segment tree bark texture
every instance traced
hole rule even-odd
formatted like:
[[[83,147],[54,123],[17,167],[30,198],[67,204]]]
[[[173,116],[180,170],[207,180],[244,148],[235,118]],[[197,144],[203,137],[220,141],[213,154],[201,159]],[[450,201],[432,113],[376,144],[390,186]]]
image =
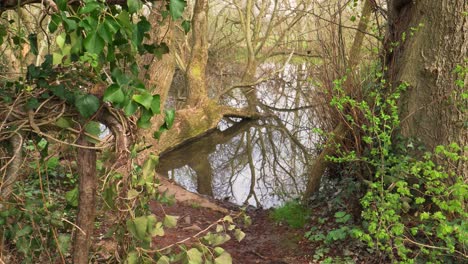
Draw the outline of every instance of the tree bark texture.
[[[468,51],[468,1],[464,0],[437,0],[399,1],[393,0],[390,4],[390,41],[400,43],[390,55],[388,63],[389,75],[392,84],[396,86],[403,82],[409,83],[409,87],[406,92],[402,94],[400,105],[400,116],[403,136],[419,140],[425,146],[428,151],[432,151],[437,145],[444,145],[455,142],[463,148],[467,142],[466,116],[467,100],[462,98],[463,89],[466,93],[466,83],[468,83],[468,75],[464,77],[465,87],[460,87],[455,84],[458,77],[454,70],[458,65],[468,67],[467,55]],[[467,176],[466,164],[459,164],[459,172]]]
[[[208,20],[207,16],[208,12],[208,0],[195,0],[194,11],[192,21],[192,46],[191,53],[186,72],[186,77],[188,93],[187,104],[192,107],[201,106],[205,104],[208,98],[206,80],[206,68],[208,57]]]
[[[78,148],[78,158],[77,162],[79,179],[79,201],[76,225],[80,228],[75,231],[74,241],[73,260],[73,264],[87,264],[89,252],[93,231],[95,216],[95,210],[96,202],[95,200],[97,184],[96,169],[96,151],[93,149]],[[86,140],[84,136],[81,136],[77,143],[83,146],[91,146],[93,145]]]

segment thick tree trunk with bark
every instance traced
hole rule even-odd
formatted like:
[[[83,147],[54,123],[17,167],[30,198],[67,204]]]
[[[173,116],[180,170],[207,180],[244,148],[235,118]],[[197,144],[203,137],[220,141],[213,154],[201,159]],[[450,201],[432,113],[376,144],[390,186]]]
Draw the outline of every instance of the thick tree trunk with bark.
[[[195,0],[194,12],[192,20],[192,48],[189,62],[187,67],[186,74],[188,94],[187,104],[191,107],[202,106],[205,104],[208,99],[206,80],[206,68],[208,57],[208,34],[207,30],[208,26],[208,0]]]
[[[94,149],[78,148],[78,158],[77,163],[79,179],[79,201],[76,225],[80,228],[75,231],[73,257],[73,263],[78,264],[87,264],[89,252],[94,226],[95,215],[97,179],[96,170],[96,152]],[[93,144],[89,143],[83,135],[78,139],[78,144],[85,146],[92,146]]]
[[[400,105],[400,116],[402,128],[401,133],[406,137],[416,139],[425,146],[428,151],[432,151],[435,146],[455,142],[462,147],[466,146],[468,134],[466,128],[466,114],[467,100],[462,98],[463,89],[466,93],[466,83],[468,83],[468,75],[465,76],[465,87],[460,87],[455,84],[458,77],[454,70],[458,65],[467,67],[468,41],[468,2],[464,0],[439,0],[399,1],[393,0],[390,4],[390,41],[400,43],[389,56],[389,76],[392,84],[396,86],[403,82],[409,83],[409,87],[406,92],[402,94]],[[466,165],[459,164],[459,173],[466,173]]]

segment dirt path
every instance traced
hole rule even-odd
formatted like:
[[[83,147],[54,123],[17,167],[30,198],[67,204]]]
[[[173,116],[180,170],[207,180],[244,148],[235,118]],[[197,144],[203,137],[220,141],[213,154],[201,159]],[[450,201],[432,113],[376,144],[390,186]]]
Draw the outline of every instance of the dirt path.
[[[233,263],[243,264],[260,263],[278,264],[282,263],[295,264],[309,263],[307,260],[308,250],[302,239],[304,231],[292,229],[288,227],[275,224],[269,217],[269,211],[259,210],[246,213],[252,218],[252,223],[249,227],[243,225],[242,229],[246,236],[241,242],[237,242],[234,238],[221,246],[230,253],[233,259]],[[162,205],[155,202],[151,204],[151,209],[157,216],[162,217],[166,214],[179,216],[178,224],[176,228],[166,230],[164,237],[156,237],[154,241],[158,248],[164,247],[193,236],[211,225],[226,215],[221,212],[201,207],[197,204],[177,203],[171,206]],[[187,245],[197,242],[195,238],[184,243]],[[230,205],[231,209],[237,209]]]

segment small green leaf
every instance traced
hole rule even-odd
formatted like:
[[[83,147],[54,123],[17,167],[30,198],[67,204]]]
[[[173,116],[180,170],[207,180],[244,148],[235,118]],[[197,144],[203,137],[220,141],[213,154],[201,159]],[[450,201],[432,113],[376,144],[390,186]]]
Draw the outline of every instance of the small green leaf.
[[[61,117],[57,119],[55,125],[61,128],[68,128],[72,126],[71,123],[68,118]]]
[[[185,8],[187,4],[185,0],[169,0],[169,12],[171,16],[174,20],[179,19],[183,14]]]
[[[163,55],[168,53],[169,52],[169,48],[166,43],[161,43],[161,44],[155,47],[153,52],[152,52],[158,59],[162,59],[162,57]]]
[[[223,248],[219,247],[215,247],[214,250],[213,250],[216,256],[220,256],[221,254],[225,252],[225,250]]]
[[[215,259],[215,264],[232,264],[232,259],[231,255],[227,252],[223,252],[220,256]]]
[[[58,239],[58,247],[61,253],[63,254],[67,253],[70,248],[71,244],[71,238],[70,234],[59,234]]]
[[[76,107],[79,112],[84,118],[88,118],[92,116],[99,108],[100,104],[99,100],[96,96],[88,94],[80,96],[76,99],[75,104]]]
[[[137,122],[137,127],[145,129],[151,127],[151,118],[153,115],[151,111],[147,110],[144,108],[142,108],[140,117]]]
[[[165,126],[161,126],[159,130],[154,132],[153,136],[155,139],[159,139],[164,132],[168,130],[167,129]]]
[[[234,235],[238,242],[242,241],[244,239],[245,235],[245,233],[241,230],[240,229],[236,229],[234,233]]]
[[[126,259],[125,263],[128,264],[138,264],[139,256],[137,252],[133,251],[129,253]]]
[[[50,33],[54,33],[58,28],[59,25],[61,25],[62,20],[60,15],[58,14],[52,14],[51,19],[51,21],[49,23],[48,28],[50,32]]]
[[[157,236],[164,236],[165,232],[164,231],[163,224],[161,222],[157,222],[150,230],[150,234],[152,237]]]
[[[188,263],[195,264],[202,264],[203,262],[203,258],[202,260],[203,254],[198,249],[194,248],[192,248],[186,252],[187,256]]]
[[[142,169],[142,175],[138,183],[138,185],[143,185],[147,183],[152,183],[154,179],[155,169],[159,162],[159,157],[153,154],[150,154],[146,161],[144,163]]]
[[[93,12],[95,10],[99,10],[100,8],[100,4],[96,1],[84,1],[85,5],[81,8],[79,9],[78,14],[84,14]]]
[[[188,20],[184,20],[181,24],[182,28],[184,29],[184,33],[187,34],[190,30],[191,26],[191,22]]]
[[[174,122],[175,116],[175,110],[173,109],[169,110],[165,110],[165,121],[167,129],[170,129],[172,126]]]
[[[16,238],[23,236],[24,236],[31,233],[32,231],[32,227],[29,225],[27,225],[25,226],[15,234],[16,236]]]
[[[125,95],[120,86],[116,84],[113,84],[109,86],[104,93],[103,100],[105,102],[110,102],[114,104],[120,104],[124,102],[125,100]]]
[[[136,217],[133,221],[133,223],[135,227],[135,237],[143,241],[147,240],[148,239],[147,228],[148,220],[147,216],[143,216],[139,217]]]
[[[170,264],[170,260],[167,256],[163,256],[159,258],[157,262],[157,264]]]
[[[57,7],[58,7],[60,11],[66,11],[68,3],[68,1],[66,0],[58,0],[56,1]]]
[[[40,104],[39,103],[37,99],[35,98],[30,98],[26,103],[26,108],[29,110],[33,110],[38,108]]]
[[[34,55],[38,55],[38,45],[37,34],[34,34],[32,33],[28,35],[28,38],[31,49],[31,51]]]
[[[154,95],[153,98],[151,105],[151,110],[154,115],[155,113],[155,115],[160,113],[160,95]]]
[[[177,222],[178,218],[177,216],[167,215],[165,215],[164,220],[163,222],[165,227],[169,228],[173,228],[177,226]]]
[[[127,117],[132,115],[138,110],[138,106],[133,100],[129,100],[127,104],[124,107],[124,112]]]
[[[95,54],[99,54],[103,51],[105,43],[104,41],[99,34],[95,31],[94,32],[90,32],[85,39],[84,38],[83,44],[87,52]]]
[[[127,194],[127,199],[131,200],[135,198],[139,195],[139,192],[138,191],[134,189],[130,189]]]
[[[75,187],[75,188],[69,191],[65,194],[65,198],[68,204],[72,206],[72,207],[76,207],[78,206],[78,202],[79,192],[77,187]]]
[[[99,137],[100,133],[101,135],[100,123],[93,121],[91,121],[87,123],[85,127],[85,131],[89,134],[95,137]],[[87,140],[92,143],[99,143],[99,141],[95,139],[90,137],[86,137]]]
[[[139,0],[127,0],[128,12],[131,14],[138,12],[142,7],[143,5],[141,1]]]
[[[136,102],[143,106],[144,107],[148,110],[150,109],[152,105],[153,97],[150,93],[143,93],[141,94],[133,95],[132,99]]]
[[[107,22],[105,22],[100,24],[99,25],[97,31],[98,35],[107,43],[111,43],[113,39],[113,32],[112,32],[109,30]]]

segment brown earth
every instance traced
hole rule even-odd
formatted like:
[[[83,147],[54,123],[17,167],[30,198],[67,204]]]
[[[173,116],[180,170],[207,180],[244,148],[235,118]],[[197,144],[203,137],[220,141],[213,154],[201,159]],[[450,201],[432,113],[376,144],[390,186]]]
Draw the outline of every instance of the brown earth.
[[[308,247],[303,238],[304,231],[275,223],[269,218],[269,211],[261,210],[257,210],[246,213],[252,218],[252,223],[249,227],[241,224],[241,229],[246,235],[242,242],[237,242],[232,235],[232,239],[221,246],[230,253],[233,259],[233,263],[244,264],[264,263],[277,264],[283,263],[296,264],[309,263],[307,252],[312,249]],[[158,217],[162,217],[166,214],[179,216],[178,227],[171,229],[166,229],[165,236],[154,238],[154,243],[157,248],[163,248],[183,240],[189,238],[206,229],[211,225],[224,217],[226,214],[194,205],[187,205],[178,203],[172,206],[162,205],[155,202],[149,206]],[[184,243],[187,245],[197,242],[196,237]],[[213,225],[211,229],[207,230],[201,236],[210,231],[214,231],[216,225]],[[231,213],[235,214],[239,211],[231,210]]]

